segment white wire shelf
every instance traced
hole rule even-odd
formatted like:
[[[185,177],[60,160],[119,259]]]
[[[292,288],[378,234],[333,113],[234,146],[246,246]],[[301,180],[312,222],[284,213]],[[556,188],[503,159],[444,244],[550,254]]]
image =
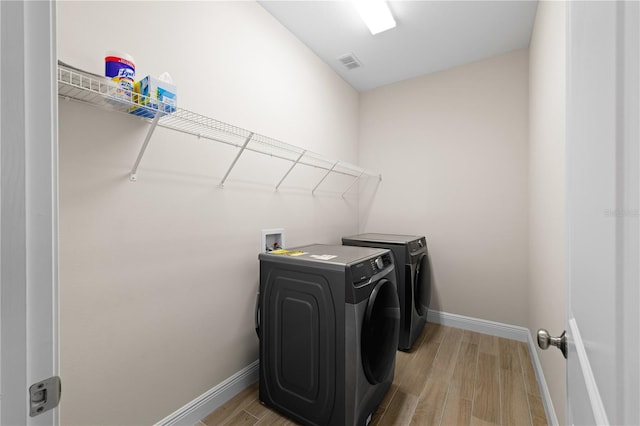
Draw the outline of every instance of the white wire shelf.
[[[138,156],[130,173],[130,179],[136,182],[138,168],[155,129],[158,126],[183,133],[233,146],[239,150],[220,183],[221,188],[245,150],[292,162],[290,167],[274,188],[279,188],[292,170],[299,165],[320,169],[327,172],[312,190],[313,194],[331,172],[355,178],[342,195],[344,196],[362,177],[374,177],[381,180],[381,175],[349,163],[330,159],[309,150],[290,144],[181,108],[126,91],[114,82],[104,77],[88,73],[63,64],[58,64],[58,93],[60,97],[93,105],[108,110],[127,114],[137,118],[141,117],[149,122],[150,126]]]

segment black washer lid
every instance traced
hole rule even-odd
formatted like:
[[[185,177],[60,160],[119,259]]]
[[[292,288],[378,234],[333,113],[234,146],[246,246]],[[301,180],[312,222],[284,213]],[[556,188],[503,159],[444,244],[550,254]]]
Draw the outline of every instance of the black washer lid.
[[[301,262],[307,261],[334,264],[337,265],[350,265],[370,259],[382,256],[390,252],[386,249],[365,247],[336,245],[313,244],[311,245],[292,248],[283,251],[288,253],[283,253],[277,254],[281,251],[275,251],[271,253],[260,254],[260,259],[273,256],[282,256],[286,257],[292,261]]]

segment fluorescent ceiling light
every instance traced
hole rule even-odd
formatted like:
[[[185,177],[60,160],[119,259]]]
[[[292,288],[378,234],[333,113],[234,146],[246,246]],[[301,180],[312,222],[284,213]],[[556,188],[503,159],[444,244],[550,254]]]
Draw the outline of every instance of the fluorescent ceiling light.
[[[363,20],[373,35],[374,35],[395,27],[396,23],[385,1],[383,0],[353,0],[353,4]]]

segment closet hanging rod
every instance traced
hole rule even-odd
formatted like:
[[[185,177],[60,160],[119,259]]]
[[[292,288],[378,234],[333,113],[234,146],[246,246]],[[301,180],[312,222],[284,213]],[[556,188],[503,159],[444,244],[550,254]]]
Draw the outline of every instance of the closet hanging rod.
[[[381,178],[381,175],[368,171],[360,169],[352,169],[352,171],[348,172],[341,170],[332,169],[330,165],[320,165],[300,160],[296,162],[296,158],[293,158],[273,153],[268,153],[250,146],[246,146],[244,150],[283,160],[289,161],[296,164],[312,167],[327,171],[331,170],[335,173],[347,176],[356,177],[361,176],[361,173],[368,176]],[[162,127],[201,138],[221,143],[238,148],[242,148],[242,144],[233,142],[208,135],[182,129],[179,129],[165,126],[162,122],[158,123],[158,127]],[[346,168],[350,168],[348,164],[340,162],[340,165]],[[315,154],[310,151],[303,150],[303,153],[310,155]],[[321,159],[319,160],[330,164],[327,159]],[[252,138],[251,142],[255,142]]]
[[[238,148],[243,146],[239,143],[201,133],[195,130],[188,130],[163,123],[162,116],[156,126],[159,127],[196,137],[209,140]],[[293,162],[295,163],[296,159],[272,153],[268,153],[251,147],[246,147],[245,151],[250,151],[275,158]],[[101,106],[93,102],[64,95],[59,95],[62,97],[72,101],[100,108]],[[303,161],[298,161],[297,164],[316,168],[327,171],[332,167],[325,166]],[[354,169],[352,173],[339,170],[333,170],[333,172],[341,175],[353,177],[363,176],[359,172]],[[382,180],[382,175],[366,170],[362,174]],[[150,120],[140,117],[134,117],[144,121]],[[341,163],[339,164],[348,168],[348,163]],[[315,154],[310,151],[302,150],[306,153]],[[129,177],[133,180],[137,179],[133,176]],[[322,160],[329,164],[327,160]]]
[[[135,117],[128,113],[131,107],[141,108],[141,105],[132,101],[117,84],[105,78],[59,63],[58,68],[58,93],[60,97],[131,116],[149,122],[150,126],[137,159],[130,173],[130,178],[135,181],[138,167],[156,127],[160,127],[240,148],[240,152],[249,151],[292,162],[292,165],[276,187],[279,187],[295,166],[302,165],[328,171],[313,191],[332,173],[354,177],[356,182],[364,175],[375,177],[382,181],[382,176],[352,164],[329,159],[311,151],[265,136],[244,129],[182,108],[172,107],[172,113],[157,113],[170,106],[158,102],[159,108],[143,107],[152,117]],[[228,169],[225,178],[230,173]]]

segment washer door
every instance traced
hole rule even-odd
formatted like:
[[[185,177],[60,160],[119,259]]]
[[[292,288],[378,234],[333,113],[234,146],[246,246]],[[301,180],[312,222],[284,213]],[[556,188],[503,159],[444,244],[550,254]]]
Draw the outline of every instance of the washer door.
[[[400,316],[400,307],[396,287],[391,281],[383,279],[377,282],[369,298],[362,326],[361,356],[365,375],[371,384],[377,384],[384,381],[394,367],[395,355],[398,343]]]
[[[415,308],[418,314],[426,317],[430,301],[431,292],[430,289],[430,281],[431,277],[428,258],[426,254],[423,253],[419,258],[416,264],[416,269],[413,286],[414,286],[414,300]]]

